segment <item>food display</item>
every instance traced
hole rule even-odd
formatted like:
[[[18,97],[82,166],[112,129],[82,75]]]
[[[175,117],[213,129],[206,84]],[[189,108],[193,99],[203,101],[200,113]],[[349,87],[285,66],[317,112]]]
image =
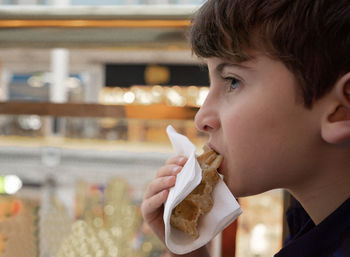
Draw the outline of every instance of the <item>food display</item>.
[[[38,237],[38,229],[37,225],[39,216],[38,210],[39,202],[33,199],[20,199],[16,197],[0,195],[0,257],[19,257],[38,256],[39,252]]]
[[[204,151],[197,159],[202,170],[202,181],[179,205],[174,208],[170,220],[170,225],[183,231],[195,239],[199,237],[199,234],[197,229],[198,221],[201,215],[204,215],[210,211],[213,205],[213,200],[211,195],[214,187],[220,178],[217,170],[223,160],[222,156],[217,154],[214,150],[207,146],[204,146]]]
[[[132,256],[136,257],[159,256],[163,253],[164,247],[161,243],[142,220],[138,205],[136,205],[131,197],[131,188],[128,182],[120,178],[115,178],[108,181],[105,186],[94,185],[83,181],[79,181],[76,186],[76,202],[75,219],[71,224],[68,233],[62,234],[61,238],[54,238],[55,242],[60,242],[57,247],[50,246],[49,253],[54,257],[75,257],[98,256],[103,257]],[[54,223],[50,224],[46,224],[46,228],[55,226],[59,224],[57,218],[53,219],[54,213],[49,213],[50,217],[45,218]],[[52,237],[54,234],[47,233],[46,237]],[[60,208],[56,200],[55,203],[56,209]]]

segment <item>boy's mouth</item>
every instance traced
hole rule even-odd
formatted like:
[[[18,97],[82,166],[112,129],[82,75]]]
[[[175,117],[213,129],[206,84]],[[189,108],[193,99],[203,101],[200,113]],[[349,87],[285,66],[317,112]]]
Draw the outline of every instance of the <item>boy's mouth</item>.
[[[215,147],[216,146],[214,146],[210,143],[208,141],[208,146],[218,154],[220,154]]]
[[[220,175],[224,175],[222,173],[222,167],[220,167],[223,165],[220,165],[220,166],[217,170],[217,171]]]
[[[217,171],[222,177],[223,175],[222,171],[223,169],[223,164],[225,161],[225,157],[222,162],[218,168],[217,167]],[[218,152],[215,146],[214,146],[210,143],[208,143],[208,146],[216,152],[217,154],[221,155],[223,155],[219,153],[221,152]]]
[[[222,176],[224,176],[224,165],[225,159],[224,159],[219,167],[218,166],[217,172]]]

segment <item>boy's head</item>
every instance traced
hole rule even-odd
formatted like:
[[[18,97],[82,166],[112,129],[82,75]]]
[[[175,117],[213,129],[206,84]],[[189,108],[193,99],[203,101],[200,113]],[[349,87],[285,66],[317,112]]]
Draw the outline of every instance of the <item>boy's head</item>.
[[[263,53],[274,59],[280,60],[295,76],[300,86],[298,95],[302,96],[305,107],[311,107],[314,102],[329,92],[334,84],[341,76],[350,71],[350,5],[348,0],[268,0],[264,1],[256,0],[208,0],[198,12],[193,22],[190,39],[194,53],[201,57],[216,57],[237,62],[241,62],[252,58],[246,49],[253,49]]]
[[[208,96],[195,118],[196,126],[209,134],[209,146],[225,157],[220,170],[233,194],[238,197],[260,193],[275,188],[287,188],[293,192],[300,191],[304,192],[315,187],[314,181],[323,187],[335,178],[350,183],[350,52],[350,40],[349,36],[350,14],[349,0],[230,0],[208,0],[200,10],[194,20],[191,32],[191,39],[193,50],[197,55],[206,59],[208,65],[211,85]],[[302,96],[304,105],[296,101]]]

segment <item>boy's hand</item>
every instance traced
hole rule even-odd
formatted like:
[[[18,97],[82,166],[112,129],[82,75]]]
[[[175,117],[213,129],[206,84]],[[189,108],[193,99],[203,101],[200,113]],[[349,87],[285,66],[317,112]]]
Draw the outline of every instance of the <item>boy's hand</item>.
[[[144,219],[148,224],[156,235],[164,242],[165,241],[163,215],[163,205],[167,199],[170,188],[174,186],[176,179],[176,175],[180,172],[184,165],[187,160],[184,156],[176,156],[168,159],[164,166],[161,167],[153,181],[151,181],[147,188],[141,205],[141,209],[142,215]]]

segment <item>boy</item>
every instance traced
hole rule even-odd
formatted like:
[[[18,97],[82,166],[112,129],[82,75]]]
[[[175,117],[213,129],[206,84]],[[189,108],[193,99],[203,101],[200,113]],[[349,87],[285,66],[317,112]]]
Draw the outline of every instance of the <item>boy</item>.
[[[199,10],[193,22],[190,37],[194,53],[205,60],[209,68],[210,82],[210,91],[205,102],[195,117],[197,129],[209,133],[209,145],[225,158],[219,170],[224,176],[224,180],[234,196],[240,197],[258,194],[272,189],[283,188],[289,191],[301,204],[308,215],[308,220],[297,228],[297,232],[276,256],[312,257],[329,256],[350,256],[350,70],[350,0],[209,0]],[[162,205],[166,200],[169,189],[174,185],[176,176],[186,160],[180,156],[168,160],[147,188],[141,208],[145,220],[159,237],[164,240],[164,227],[162,219]],[[186,256],[208,256],[204,246]]]

